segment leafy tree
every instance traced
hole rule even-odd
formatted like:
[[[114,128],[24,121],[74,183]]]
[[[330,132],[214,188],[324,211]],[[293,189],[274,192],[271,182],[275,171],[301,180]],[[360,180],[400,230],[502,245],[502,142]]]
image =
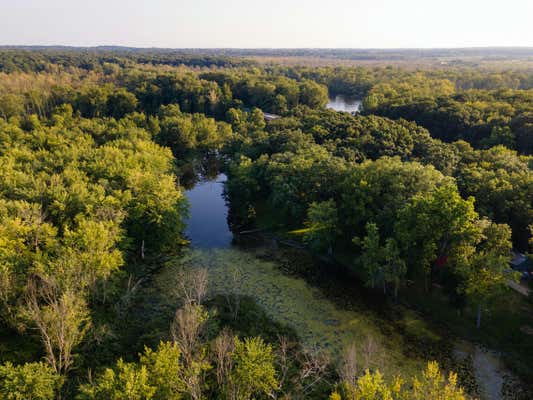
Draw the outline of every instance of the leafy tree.
[[[308,149],[304,149],[295,154],[288,152],[275,154],[265,163],[266,159],[260,159],[256,162],[265,166],[263,174],[265,185],[269,190],[269,202],[280,211],[281,215],[291,218],[295,226],[303,223],[308,206],[314,201],[321,201],[333,198],[335,191],[335,185],[345,171],[346,165],[341,159],[332,156],[318,145]]]
[[[383,260],[384,256],[383,249],[380,244],[380,237],[377,225],[375,223],[367,222],[366,227],[367,235],[362,240],[358,238],[354,238],[354,243],[360,246],[362,250],[358,261],[362,268],[365,272],[367,284],[373,288],[374,288],[376,284],[383,280]]]
[[[181,360],[181,353],[178,346],[174,343],[168,342],[161,342],[156,351],[150,349],[146,347],[144,353],[140,358],[140,364],[146,367],[149,376],[148,381],[150,385],[156,388],[153,398],[155,400],[178,400],[182,398],[186,387],[182,379],[183,367]]]
[[[401,387],[401,382],[399,380],[392,385],[388,385],[379,371],[372,373],[367,369],[364,374],[357,379],[355,387],[348,383],[345,383],[342,387],[342,391],[344,395],[342,398],[351,399],[385,400],[399,398],[399,390]],[[329,399],[341,397],[338,393],[334,393]]]
[[[327,88],[313,81],[307,80],[300,83],[300,103],[307,105],[313,108],[324,107],[328,101],[328,95]]]
[[[460,265],[461,269],[460,273],[463,277],[464,281],[460,290],[470,297],[477,306],[477,312],[476,327],[479,328],[481,323],[482,308],[487,305],[490,300],[495,298],[506,290],[508,290],[507,282],[514,277],[508,273],[508,263],[512,248],[511,237],[511,230],[507,225],[501,224],[496,224],[489,221],[482,221],[483,227],[483,232],[479,244],[474,248],[463,252],[464,259],[460,261]]]
[[[120,359],[117,363],[114,369],[107,368],[102,374],[98,376],[94,383],[82,385],[80,389],[80,393],[77,398],[80,400],[152,400],[158,388],[150,385],[149,380],[149,373],[145,365],[140,366],[134,363],[127,363]]]
[[[128,219],[126,223],[130,235],[136,239],[137,248],[140,249],[139,254],[144,253],[145,249],[154,254],[161,250],[176,246],[181,243],[181,234],[183,230],[183,224],[182,217],[185,213],[186,207],[183,195],[176,187],[175,178],[169,175],[162,175],[158,176],[152,173],[137,170],[130,173],[127,178],[127,186],[131,191],[132,197],[129,207]]]
[[[391,383],[386,382],[382,375],[379,371],[371,372],[367,369],[363,375],[359,376],[354,384],[346,381],[340,384],[338,390],[333,392],[328,399],[333,400],[346,400],[350,399],[363,400],[466,400],[467,398],[462,388],[457,385],[457,375],[451,372],[447,378],[444,376],[436,362],[428,362],[426,370],[424,370],[420,376],[414,376],[411,386],[404,385],[404,381],[399,377],[395,378]]]
[[[97,281],[106,279],[123,265],[123,254],[116,246],[122,238],[123,232],[117,224],[111,221],[96,221],[80,218],[74,230],[67,228],[64,234],[64,244],[59,259],[54,261],[54,272],[64,280],[70,280],[67,286],[94,289]]]
[[[433,361],[434,362],[428,362],[426,370],[422,374],[420,378],[415,377],[413,380],[412,394],[407,397],[414,400],[436,399],[434,400],[467,400],[463,390],[457,385],[457,375],[451,372],[447,378],[443,375],[437,363]]]
[[[13,326],[17,326],[21,323],[17,320],[18,308],[27,279],[34,269],[35,264],[46,261],[46,255],[57,246],[57,228],[45,220],[43,210],[39,205],[30,203],[26,201],[0,201],[0,298],[2,306],[2,316]]]
[[[462,199],[454,185],[448,184],[442,186],[427,194],[415,197],[401,211],[395,228],[396,236],[402,252],[407,258],[408,265],[412,267],[418,266],[416,273],[419,278],[423,278],[427,288],[428,280],[431,272],[435,272],[435,264],[437,260],[444,263],[452,256],[463,249],[465,244],[475,243],[480,234],[477,222],[478,216],[474,209],[474,198]]]
[[[320,203],[314,202],[310,204],[307,214],[306,228],[304,234],[304,241],[310,244],[315,248],[319,250],[327,250],[332,255],[334,242],[338,231],[338,218],[336,205],[333,199],[331,199]]]
[[[250,338],[242,340],[235,338],[235,347],[232,356],[234,365],[229,378],[234,389],[234,398],[240,400],[247,400],[256,396],[269,395],[278,388],[278,382],[274,365],[274,357],[271,346],[264,343],[260,337]]]
[[[497,146],[487,150],[475,151],[471,150],[464,153],[462,162],[460,162],[456,173],[458,186],[464,195],[470,195],[476,197],[476,207],[479,213],[499,223],[507,223],[513,229],[513,241],[516,247],[525,251],[529,234],[527,226],[533,222],[533,211],[531,199],[533,195],[533,173],[528,163],[528,159],[518,156],[516,152],[507,149],[501,146]]]
[[[190,155],[191,152],[196,151],[204,153],[213,152],[220,149],[232,136],[231,126],[223,122],[218,122],[211,118],[207,118],[202,114],[189,114],[181,113],[179,109],[176,105],[162,106],[159,113],[161,120],[161,130],[158,136],[161,143],[171,148],[176,156],[181,157]]]
[[[531,154],[530,138],[531,132],[532,91],[510,90],[497,90],[489,91],[471,90],[458,93],[442,92],[427,93],[403,94],[393,89],[389,91],[385,85],[375,85],[371,92],[382,92],[368,95],[368,103],[370,98],[379,99],[377,104],[373,102],[373,107],[364,110],[395,119],[401,118],[413,121],[429,130],[434,137],[450,142],[461,139],[470,142],[474,147],[483,148],[499,145],[503,145],[522,154]]]
[[[1,95],[0,96],[0,116],[6,120],[10,119],[9,118],[22,115],[24,112],[24,103],[20,96],[15,94],[6,93]]]
[[[7,400],[48,400],[53,399],[58,392],[63,382],[63,378],[59,375],[48,365],[44,363],[28,363],[16,366],[8,362],[0,366],[0,398]]]
[[[79,92],[75,103],[75,108],[79,110],[83,116],[90,118],[104,116],[107,111],[107,103],[109,95],[113,89],[113,87],[108,85],[106,86],[89,86],[84,88],[82,92]]]
[[[358,259],[358,263],[363,270],[366,278],[367,285],[373,288],[378,284],[382,284],[384,293],[387,293],[387,284],[393,284],[394,298],[397,298],[399,288],[405,276],[407,270],[405,261],[402,258],[396,241],[392,238],[387,239],[383,247],[380,242],[380,236],[378,228],[375,223],[367,222],[366,227],[367,234],[362,240],[355,236],[353,242],[361,248],[361,254]]]
[[[342,199],[340,203],[339,218],[343,232],[351,236],[364,234],[361,230],[369,220],[377,224],[382,235],[386,237],[393,236],[395,222],[401,209],[416,195],[423,195],[433,190],[447,180],[442,174],[431,166],[425,166],[416,162],[403,162],[397,158],[384,157],[374,161],[366,161],[349,169],[338,186]]]
[[[384,260],[384,280],[385,282],[384,287],[386,290],[386,284],[389,283],[393,285],[394,295],[396,300],[398,297],[398,290],[401,285],[407,271],[407,267],[405,261],[402,259],[398,245],[395,239],[392,238],[388,238],[383,250],[384,254],[383,256]]]
[[[373,94],[371,94],[364,98],[363,103],[363,110],[368,111],[377,108],[379,101],[377,96]]]
[[[118,89],[111,93],[108,97],[106,103],[106,111],[107,115],[111,116],[118,119],[123,117],[127,114],[131,113],[135,111],[138,103],[137,99],[133,93],[131,93],[124,89]]]
[[[128,400],[132,399],[145,400],[178,400],[184,397],[186,390],[185,384],[182,380],[183,370],[180,350],[176,344],[169,342],[161,342],[155,351],[146,347],[143,354],[140,354],[140,363],[127,363],[120,359],[114,368],[107,368],[92,382],[82,385],[80,389],[79,399],[97,399]]]

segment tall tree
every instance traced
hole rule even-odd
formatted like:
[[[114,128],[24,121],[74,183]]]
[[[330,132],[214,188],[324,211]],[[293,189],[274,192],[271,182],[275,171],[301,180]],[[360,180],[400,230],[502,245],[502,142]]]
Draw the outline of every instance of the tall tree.
[[[40,334],[42,342],[46,351],[46,359],[57,374],[64,375],[72,368],[74,363],[73,354],[75,347],[82,341],[90,326],[91,321],[88,308],[82,293],[77,293],[72,290],[63,291],[55,281],[35,278],[28,283],[26,305],[24,313],[37,328]]]
[[[338,217],[336,205],[333,199],[322,202],[314,202],[310,204],[307,213],[306,229],[304,231],[304,241],[308,243],[314,248],[318,250],[327,250],[329,254],[333,254],[333,247],[339,229],[338,226]]]
[[[383,280],[383,266],[384,254],[383,249],[380,244],[380,237],[378,228],[375,223],[370,222],[366,224],[366,236],[362,239],[357,237],[353,240],[355,244],[361,246],[361,254],[358,260],[358,262],[365,274],[367,283],[370,287],[374,288],[379,282]]]
[[[501,296],[505,290],[508,290],[508,282],[515,278],[514,274],[508,272],[509,268],[509,260],[512,248],[511,235],[511,229],[506,224],[496,224],[486,220],[481,221],[483,231],[480,241],[477,246],[463,252],[463,257],[459,264],[463,282],[459,290],[464,292],[472,301],[477,307],[476,327],[479,328],[481,324],[482,309],[489,304],[491,300]]]
[[[230,375],[231,386],[234,388],[233,395],[235,400],[248,400],[256,396],[270,396],[272,392],[278,388],[278,382],[274,365],[274,357],[271,346],[264,343],[262,339],[258,337],[256,338],[249,338],[242,340],[235,338],[235,348],[232,356],[234,365]]]
[[[449,258],[469,244],[475,243],[479,235],[478,215],[474,209],[474,198],[462,199],[455,185],[451,184],[446,184],[427,194],[415,197],[401,211],[395,226],[395,235],[415,278],[422,279],[427,289],[432,272],[436,272],[437,267],[448,263]]]
[[[384,260],[384,288],[386,291],[386,284],[388,283],[393,285],[394,297],[396,300],[398,297],[398,291],[401,285],[407,271],[406,263],[401,256],[399,247],[395,239],[391,238],[388,238],[383,250],[384,254],[383,256]]]

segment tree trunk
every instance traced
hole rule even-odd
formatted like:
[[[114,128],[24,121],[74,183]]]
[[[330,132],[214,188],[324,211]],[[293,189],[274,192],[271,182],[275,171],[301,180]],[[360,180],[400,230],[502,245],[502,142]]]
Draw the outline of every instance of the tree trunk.
[[[144,259],[145,257],[145,242],[146,241],[142,240],[141,245],[141,259],[145,260]]]
[[[480,327],[481,319],[481,315],[482,311],[481,304],[479,304],[477,310],[476,327],[478,330]]]

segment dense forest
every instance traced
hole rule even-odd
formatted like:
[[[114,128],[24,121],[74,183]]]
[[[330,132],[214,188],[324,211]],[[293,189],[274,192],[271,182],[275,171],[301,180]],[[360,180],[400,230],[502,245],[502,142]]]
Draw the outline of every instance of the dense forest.
[[[468,382],[473,368],[424,351],[437,341],[411,351],[425,364],[413,372],[370,361],[372,342],[357,343],[338,354],[329,354],[326,347],[307,347],[298,329],[279,321],[250,296],[240,295],[237,276],[228,269],[226,281],[235,283],[224,292],[212,293],[208,264],[193,257],[185,230],[190,207],[184,193],[192,165],[216,159],[218,172],[226,173],[225,197],[230,209],[229,224],[235,236],[253,231],[292,245],[279,256],[289,258],[287,274],[315,276],[313,258],[331,263],[331,271],[321,272],[319,286],[332,283],[339,269],[348,282],[378,299],[387,315],[410,309],[423,316],[441,332],[497,350],[517,379],[509,397],[529,399],[533,360],[531,299],[509,289],[521,275],[508,267],[513,252],[533,252],[533,70],[449,65],[439,67],[287,65],[245,58],[241,56],[313,56],[317,54],[216,51],[211,52],[120,49],[2,49],[0,56],[0,394],[4,399],[301,399],[466,399],[479,397],[477,386]],[[362,110],[355,113],[339,112],[325,107],[335,94],[362,100]],[[160,270],[175,271],[172,294],[161,293],[155,283]],[[334,287],[335,296],[349,303],[350,291]],[[408,51],[405,61],[416,57]]]

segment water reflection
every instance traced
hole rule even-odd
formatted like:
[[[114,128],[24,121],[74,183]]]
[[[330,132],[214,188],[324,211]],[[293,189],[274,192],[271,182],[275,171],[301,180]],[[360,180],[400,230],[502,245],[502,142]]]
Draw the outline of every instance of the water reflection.
[[[362,103],[362,101],[357,99],[353,99],[342,95],[338,95],[330,99],[326,107],[333,110],[354,113],[360,111]]]
[[[179,166],[180,174],[179,183],[184,189],[189,190],[193,189],[197,183],[204,181],[212,181],[217,179],[221,168],[221,162],[215,155],[201,159],[194,159],[186,164]]]
[[[190,204],[190,216],[187,222],[186,235],[191,241],[191,245],[196,248],[226,248],[230,247],[233,237],[228,225],[227,219],[228,215],[228,208],[225,200],[223,196],[224,184],[227,178],[225,174],[219,174],[215,178],[207,176],[202,176],[191,189],[185,192]]]

